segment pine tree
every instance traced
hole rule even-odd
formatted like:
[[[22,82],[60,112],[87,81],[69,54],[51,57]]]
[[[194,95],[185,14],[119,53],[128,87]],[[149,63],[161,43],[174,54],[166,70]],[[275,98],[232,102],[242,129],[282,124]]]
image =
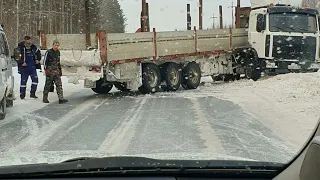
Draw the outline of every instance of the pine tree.
[[[5,26],[5,31],[11,33],[7,33],[10,49],[12,49],[16,46],[18,42],[22,40],[25,35],[29,35],[33,37],[34,42],[39,42],[38,30],[44,30],[48,34],[77,34],[85,32],[85,17],[84,0],[14,0],[16,1],[9,0],[0,0],[1,9],[0,14],[0,20]],[[125,26],[125,19],[123,13],[117,0],[90,0],[89,10],[91,23],[91,33],[95,33],[98,30],[106,30],[106,32],[124,32]]]
[[[91,12],[92,14],[91,19],[94,24],[93,25],[91,29],[91,31],[95,31],[100,29],[104,30],[108,33],[121,33],[125,32],[125,23],[126,19],[125,18],[122,10],[118,1],[119,0],[91,0],[92,9],[94,9],[95,10]]]

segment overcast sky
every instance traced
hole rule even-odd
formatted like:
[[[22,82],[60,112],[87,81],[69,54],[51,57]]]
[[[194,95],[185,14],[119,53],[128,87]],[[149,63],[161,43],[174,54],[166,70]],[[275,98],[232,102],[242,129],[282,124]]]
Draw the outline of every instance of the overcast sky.
[[[172,31],[176,29],[181,30],[186,30],[186,7],[189,2],[191,6],[192,26],[198,26],[198,0],[146,0],[149,4],[150,22],[151,29],[155,27],[157,31]],[[231,8],[227,7],[231,6],[232,0],[203,0],[203,29],[211,28],[213,23],[213,13],[217,18],[219,15],[218,10],[218,6],[221,5],[223,6],[223,18],[224,23],[231,24],[232,20],[231,12]],[[119,0],[121,6],[127,19],[127,23],[126,32],[135,32],[140,26],[141,0]],[[279,2],[275,0],[252,0],[252,2],[258,2],[262,3]],[[241,0],[241,6],[251,6],[251,1],[249,0]],[[300,0],[281,0],[282,3],[288,1],[292,3],[299,3],[301,4]],[[219,20],[215,17],[215,24],[218,25]],[[234,5],[236,5],[237,0],[234,0]]]

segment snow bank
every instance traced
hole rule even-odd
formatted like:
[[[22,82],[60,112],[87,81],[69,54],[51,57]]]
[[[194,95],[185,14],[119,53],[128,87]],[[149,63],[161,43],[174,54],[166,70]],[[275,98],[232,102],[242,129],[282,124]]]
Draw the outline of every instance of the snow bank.
[[[46,78],[43,73],[38,70],[37,69],[37,73],[39,80],[38,86],[36,94],[39,98],[40,99],[33,99],[28,96],[30,96],[31,82],[32,84],[30,77],[28,80],[27,85],[26,96],[25,100],[21,100],[19,94],[20,94],[19,89],[20,91],[20,81],[21,77],[18,73],[17,67],[13,67],[13,74],[15,79],[14,86],[15,95],[16,99],[14,102],[14,107],[10,108],[8,108],[8,111],[7,116],[5,121],[6,123],[10,121],[10,119],[12,120],[17,117],[20,117],[29,113],[33,111],[41,108],[47,105],[47,104],[42,103],[43,91],[44,86],[45,84],[45,80]],[[81,91],[83,88],[83,82],[79,82],[81,83],[76,85],[68,83],[68,78],[66,77],[62,77],[62,80],[64,95],[66,97],[77,91]],[[49,93],[49,101],[52,102],[59,100],[57,96],[56,91],[56,89],[54,93]],[[14,113],[18,111],[20,113]]]
[[[320,116],[320,72],[315,73],[294,73],[263,78],[256,82],[244,79],[230,83],[207,83],[199,89],[203,94],[209,96],[211,95],[222,99],[229,100],[237,104],[246,110],[250,115],[254,116],[273,130],[281,137],[288,140],[298,148],[301,148],[311,134],[317,123]],[[205,77],[204,82],[211,82],[213,81]],[[197,96],[197,94],[191,93],[187,93],[191,96]],[[186,95],[184,92],[183,94],[184,98]]]

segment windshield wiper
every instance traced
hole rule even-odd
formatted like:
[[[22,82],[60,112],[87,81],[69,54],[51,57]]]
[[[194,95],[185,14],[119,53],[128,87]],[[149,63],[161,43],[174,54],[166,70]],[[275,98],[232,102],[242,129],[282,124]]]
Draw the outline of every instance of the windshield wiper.
[[[165,173],[186,174],[199,173],[203,174],[210,173],[221,173],[226,175],[226,172],[233,174],[253,174],[257,173],[272,176],[285,165],[285,164],[264,162],[244,161],[216,160],[162,160],[140,157],[123,156],[119,157],[112,157],[98,158],[82,157],[68,160],[60,163],[52,164],[40,164],[0,167],[0,177],[13,177],[20,176],[18,177],[47,176],[53,176],[85,174],[96,174],[111,175],[128,174],[126,175],[135,174],[151,174],[158,173],[162,174]]]

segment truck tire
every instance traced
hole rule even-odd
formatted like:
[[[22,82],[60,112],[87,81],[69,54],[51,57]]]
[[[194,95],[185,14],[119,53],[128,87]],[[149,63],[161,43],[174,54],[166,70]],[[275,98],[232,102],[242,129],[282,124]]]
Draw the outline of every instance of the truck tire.
[[[225,74],[223,78],[224,82],[234,81],[235,80],[235,76],[232,74]]]
[[[139,89],[140,92],[145,94],[150,93],[154,93],[158,91],[161,83],[161,75],[159,67],[155,64],[151,63],[145,63],[147,64],[142,64],[142,85]]]
[[[6,97],[5,94],[3,98],[0,102],[0,120],[1,120],[5,119],[6,115],[6,109],[7,111],[6,107],[7,109],[6,101]]]
[[[251,80],[257,81],[261,76],[261,69],[258,56],[256,51],[253,49],[251,49],[246,55],[248,60],[246,64],[245,70],[245,74],[248,79],[253,79]]]
[[[222,75],[214,76],[216,75],[211,75],[213,82],[220,81],[224,80],[223,79],[223,76]]]
[[[7,100],[6,105],[6,107],[13,107],[14,101],[15,100]]]
[[[183,78],[182,87],[185,89],[195,89],[199,86],[201,79],[201,70],[199,66],[196,62],[189,62],[183,69]]]
[[[119,90],[125,92],[127,92],[131,90],[127,88],[127,83],[125,82],[114,82],[114,86]]]
[[[235,80],[240,80],[241,79],[241,75],[239,74],[235,74],[235,76],[234,74]]]
[[[259,71],[256,67],[252,66],[247,66],[245,70],[245,75],[248,79],[252,79],[253,81],[257,81],[261,76],[261,74],[260,69]]]
[[[96,81],[96,88],[92,88],[92,90],[96,93],[101,94],[105,94],[109,93],[113,86],[114,85],[110,82],[104,83],[103,79],[99,79],[101,80]]]
[[[182,75],[181,68],[178,64],[174,63],[169,63],[166,67],[165,71],[163,76],[166,83],[166,88],[165,86],[164,90],[169,91],[177,91],[180,87],[182,80]]]
[[[13,107],[14,103],[14,101],[13,92],[11,92],[6,99],[6,107]]]

